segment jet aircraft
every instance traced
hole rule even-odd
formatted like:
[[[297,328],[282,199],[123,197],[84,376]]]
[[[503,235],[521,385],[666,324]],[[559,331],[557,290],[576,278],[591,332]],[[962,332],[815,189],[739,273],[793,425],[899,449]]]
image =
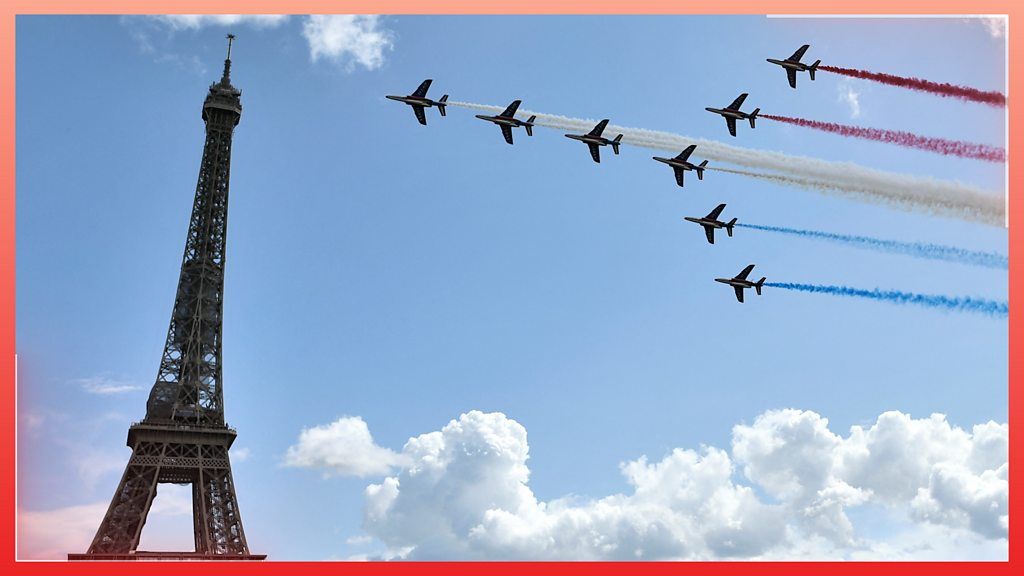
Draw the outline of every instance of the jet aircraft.
[[[803,45],[791,56],[784,60],[780,60],[771,58],[765,59],[769,62],[780,66],[784,68],[787,74],[789,84],[792,88],[796,89],[797,71],[807,71],[812,82],[815,78],[815,73],[821,61],[817,60],[810,65],[799,62],[810,45]]]
[[[729,237],[733,237],[733,228],[737,221],[736,217],[727,222],[721,221],[717,219],[727,205],[721,203],[706,216],[702,218],[688,217],[684,217],[685,220],[699,224],[704,228],[708,242],[714,245],[714,233],[715,229],[725,228]]]
[[[568,138],[581,141],[587,144],[594,162],[600,163],[600,146],[611,145],[613,150],[614,154],[619,155],[619,147],[623,134],[620,134],[615,138],[611,140],[600,136],[610,120],[604,119],[599,122],[589,133],[581,135],[573,134],[564,134]]]
[[[413,93],[407,96],[386,95],[386,98],[404,103],[412,107],[416,117],[420,124],[426,125],[425,108],[435,106],[439,109],[441,116],[446,116],[446,103],[448,98],[447,94],[443,95],[441,99],[437,101],[432,100],[426,97],[427,92],[432,82],[432,78],[423,81]]]
[[[512,128],[519,127],[525,127],[528,136],[532,136],[533,132],[532,130],[536,116],[530,116],[529,120],[523,121],[515,118],[516,112],[522,101],[515,100],[500,114],[496,116],[480,115],[476,115],[477,118],[491,122],[499,126],[505,139],[508,144],[513,144]]]
[[[677,184],[681,187],[684,185],[684,177],[685,171],[691,170],[696,172],[699,180],[703,179],[704,170],[709,161],[705,160],[699,164],[694,164],[688,161],[688,159],[695,149],[697,145],[690,145],[677,156],[673,158],[651,157],[655,160],[671,166],[674,171]]]
[[[735,291],[736,297],[739,302],[744,302],[744,289],[753,287],[758,295],[761,295],[761,289],[766,279],[764,276],[758,282],[753,282],[747,279],[749,274],[756,265],[752,264],[746,267],[736,276],[732,278],[715,278],[715,281],[733,286]]]
[[[732,136],[736,137],[736,120],[748,119],[752,130],[755,126],[755,119],[761,109],[757,108],[751,113],[746,113],[739,110],[748,95],[747,93],[743,93],[733,101],[730,105],[723,109],[707,107],[706,110],[723,116],[726,120],[729,132]]]

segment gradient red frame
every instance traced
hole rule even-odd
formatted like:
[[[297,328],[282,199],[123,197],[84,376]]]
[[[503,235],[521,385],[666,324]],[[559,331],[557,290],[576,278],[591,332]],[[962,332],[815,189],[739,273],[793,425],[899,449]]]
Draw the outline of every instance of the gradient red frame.
[[[186,566],[189,574],[355,574],[494,575],[546,572],[580,575],[631,573],[650,576],[698,572],[703,575],[745,575],[751,573],[785,575],[892,573],[935,576],[969,573],[1001,575],[1024,572],[1024,539],[1019,535],[1024,504],[1020,491],[1023,450],[1020,444],[1024,405],[1015,387],[1024,365],[1024,356],[1018,346],[1024,335],[1018,309],[1011,305],[1009,319],[1009,372],[1008,393],[1010,434],[1009,555],[1008,562],[444,562],[274,562],[147,562],[67,563],[16,561],[15,351],[15,21],[18,14],[133,14],[272,13],[460,14],[1008,14],[1009,77],[1008,82],[1009,175],[1007,193],[1024,177],[1022,164],[1013,161],[1024,138],[1024,121],[1013,114],[1012,95],[1024,90],[1024,81],[1017,71],[1022,43],[1013,41],[1017,15],[1024,17],[1024,3],[1018,1],[908,0],[860,0],[843,5],[825,0],[732,0],[725,2],[678,0],[520,0],[513,5],[482,5],[480,0],[282,0],[157,0],[145,3],[123,0],[6,0],[0,8],[0,77],[4,80],[0,94],[0,272],[0,380],[4,402],[0,403],[0,461],[3,469],[0,502],[7,521],[1,528],[0,566],[4,573],[117,575],[145,572],[178,576]],[[1020,275],[1024,269],[1021,229],[1009,228],[1009,299],[1015,302],[1021,291]],[[1009,201],[1009,221],[1016,222],[1021,216],[1021,204]]]

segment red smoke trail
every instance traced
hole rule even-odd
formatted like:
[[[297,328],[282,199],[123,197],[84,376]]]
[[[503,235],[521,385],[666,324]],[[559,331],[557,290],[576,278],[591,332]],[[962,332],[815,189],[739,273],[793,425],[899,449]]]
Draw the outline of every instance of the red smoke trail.
[[[983,160],[993,162],[1006,162],[1006,152],[1003,148],[968,142],[921,136],[909,132],[859,127],[790,117],[761,114],[760,117],[837,134],[910,147],[946,155]]]
[[[881,83],[915,90],[928,92],[945,97],[950,97],[1002,107],[1006,106],[1006,95],[996,91],[984,91],[969,87],[955,85],[947,83],[939,83],[921,79],[896,76],[891,74],[879,73],[862,70],[820,65],[817,69],[847,76],[875,81]]]

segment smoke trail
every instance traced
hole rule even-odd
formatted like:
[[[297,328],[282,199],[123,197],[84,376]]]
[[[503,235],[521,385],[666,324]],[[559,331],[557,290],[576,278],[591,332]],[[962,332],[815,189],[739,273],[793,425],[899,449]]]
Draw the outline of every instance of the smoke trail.
[[[959,182],[879,171],[847,162],[836,162],[734,146],[722,142],[658,131],[609,125],[605,133],[622,133],[626,144],[677,153],[690,144],[698,145],[697,155],[713,161],[722,161],[750,168],[775,171],[780,174],[767,174],[742,170],[719,170],[817,191],[858,198],[867,201],[935,215],[949,216],[992,225],[1005,226],[1004,202],[1002,197]],[[520,110],[518,116],[536,115],[536,125],[560,130],[589,131],[597,121]],[[494,113],[503,111],[503,107],[463,102],[449,101],[447,105]]]
[[[984,91],[969,87],[955,85],[947,83],[941,83],[910,77],[904,77],[883,73],[879,73],[862,70],[821,65],[817,69],[846,76],[869,80],[885,84],[934,94],[944,97],[952,97],[968,101],[978,102],[1003,108],[1006,104],[1006,96],[998,91]]]
[[[736,223],[737,227],[794,235],[846,244],[857,247],[883,252],[907,255],[920,258],[1002,269],[1008,269],[1008,257],[997,253],[967,250],[955,247],[927,243],[907,242],[879,239],[863,236],[847,235],[809,230],[752,224]]]
[[[829,294],[848,297],[858,297],[886,301],[899,304],[910,304],[959,312],[972,312],[984,314],[995,317],[1004,317],[1008,315],[1008,303],[999,301],[968,297],[952,297],[937,295],[928,295],[895,291],[885,291],[878,289],[870,290],[858,289],[842,286],[818,285],[787,283],[765,283],[766,286],[805,292]]]
[[[1004,148],[975,143],[921,136],[909,132],[860,127],[768,114],[761,114],[759,117],[850,137],[855,137],[929,151],[944,155],[949,155],[995,162],[1006,162],[1006,152]]]

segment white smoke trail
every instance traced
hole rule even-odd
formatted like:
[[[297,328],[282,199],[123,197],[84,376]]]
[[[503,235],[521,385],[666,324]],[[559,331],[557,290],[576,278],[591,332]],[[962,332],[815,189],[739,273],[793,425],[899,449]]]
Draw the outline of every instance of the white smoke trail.
[[[623,133],[623,142],[632,145],[677,153],[692,144],[698,145],[696,156],[751,168],[774,171],[778,174],[718,168],[718,170],[816,191],[850,196],[863,200],[936,215],[948,216],[999,226],[1005,226],[1004,199],[1000,196],[960,182],[880,171],[848,162],[838,162],[734,146],[717,141],[652,130],[609,125],[605,135]],[[520,110],[516,116],[526,117],[536,115],[535,125],[561,130],[589,131],[597,121]],[[494,113],[504,111],[503,107],[449,100],[448,105]]]

